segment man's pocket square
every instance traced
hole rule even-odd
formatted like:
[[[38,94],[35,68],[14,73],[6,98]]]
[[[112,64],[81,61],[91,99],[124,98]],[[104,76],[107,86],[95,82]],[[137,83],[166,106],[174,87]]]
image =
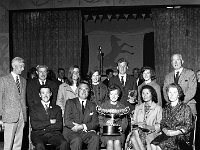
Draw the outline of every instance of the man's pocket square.
[[[92,112],[88,115],[93,115],[95,113],[93,112]]]

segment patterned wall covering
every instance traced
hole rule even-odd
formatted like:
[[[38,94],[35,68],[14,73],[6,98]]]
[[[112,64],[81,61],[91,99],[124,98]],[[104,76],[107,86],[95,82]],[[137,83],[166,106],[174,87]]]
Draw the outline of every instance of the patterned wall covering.
[[[7,33],[0,33],[0,76],[2,76],[8,73],[10,69],[9,66],[9,34]]]
[[[9,60],[9,32],[8,34],[9,29],[9,25],[8,21],[9,17],[8,16],[7,3],[0,3],[0,76],[2,76],[8,73],[10,69]]]

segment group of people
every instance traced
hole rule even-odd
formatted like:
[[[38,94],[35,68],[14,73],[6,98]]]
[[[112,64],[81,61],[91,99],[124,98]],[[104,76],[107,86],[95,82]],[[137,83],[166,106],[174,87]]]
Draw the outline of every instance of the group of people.
[[[121,150],[123,146],[126,150],[130,149],[139,150],[163,150],[182,149],[182,145],[178,143],[182,140],[188,141],[193,125],[193,120],[197,115],[194,97],[197,89],[197,80],[194,72],[183,67],[183,60],[181,54],[175,54],[171,56],[171,61],[174,71],[168,74],[165,78],[163,89],[163,99],[160,85],[156,81],[155,71],[150,67],[143,67],[141,72],[143,79],[142,83],[135,77],[127,74],[128,63],[123,57],[117,61],[118,76],[112,76],[112,70],[108,70],[106,73],[108,77],[105,81],[101,82],[98,69],[91,70],[89,74],[89,80],[81,80],[79,67],[75,65],[69,68],[68,76],[64,80],[62,72],[62,77],[56,82],[47,78],[48,68],[46,65],[38,65],[35,70],[38,77],[27,81],[20,75],[24,68],[24,60],[19,57],[15,57],[12,61],[12,70],[10,74],[0,78],[0,116],[2,116],[0,123],[4,128],[4,150],[20,150],[22,145],[23,130],[24,122],[27,122],[27,107],[29,112],[31,131],[31,141],[37,150],[45,150],[45,145],[50,144],[55,145],[56,149],[65,150],[69,149],[74,150],[82,150],[83,146],[87,145],[88,150],[98,150],[101,146],[105,146],[109,150]],[[127,115],[118,116],[114,121],[119,125],[120,135],[113,136],[102,134],[104,126],[109,126],[113,124],[113,120],[108,116],[98,113],[97,106],[99,106],[103,109],[113,110],[124,109],[129,107],[130,111]],[[63,69],[58,70],[63,72]],[[165,107],[163,102],[166,103]]]

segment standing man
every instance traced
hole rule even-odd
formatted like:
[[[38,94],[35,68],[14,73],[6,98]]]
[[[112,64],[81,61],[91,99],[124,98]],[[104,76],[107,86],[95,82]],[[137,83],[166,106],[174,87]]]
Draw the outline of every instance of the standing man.
[[[127,107],[128,105],[131,111],[134,110],[135,106],[134,101],[135,99],[132,97],[135,97],[136,99],[137,94],[137,89],[136,80],[134,80],[133,76],[129,75],[126,73],[128,68],[128,62],[123,58],[122,58],[117,61],[117,68],[119,72],[117,76],[113,76],[109,81],[109,85],[114,85],[114,84],[118,85],[121,89],[122,93],[120,100],[120,102],[126,106]],[[131,90],[134,94],[130,97],[129,91],[130,92]]]
[[[167,102],[169,102],[166,91],[166,88],[169,84],[174,83],[179,84],[181,87],[184,93],[184,100],[183,102],[190,106],[192,111],[193,115],[196,115],[197,114],[196,107],[196,101],[193,99],[195,95],[197,86],[197,82],[195,74],[192,70],[187,69],[182,66],[184,62],[181,54],[173,54],[171,58],[171,63],[174,69],[175,70],[171,72],[167,75],[166,76],[164,82],[163,91],[164,97]]]
[[[57,83],[48,79],[47,80],[48,67],[45,65],[38,65],[36,68],[36,72],[38,75],[38,79],[34,79],[27,83],[27,99],[28,105],[30,108],[33,104],[40,103],[41,100],[38,93],[39,89],[40,86],[43,85],[47,85],[51,88],[52,92],[51,101],[52,104],[56,104],[57,93],[58,91],[58,87]]]
[[[133,71],[132,71],[134,79],[136,80],[136,83],[137,87],[141,84],[143,83],[143,79],[141,77],[141,70],[138,68],[133,68]]]
[[[62,68],[58,68],[58,76],[57,81],[59,85],[65,82],[66,79],[65,74],[65,70]]]
[[[25,97],[26,93],[26,81],[23,77],[19,76],[24,69],[25,64],[24,63],[24,59],[23,59],[19,57],[15,57],[12,61],[11,63],[12,65],[12,69],[11,73],[5,76],[0,78],[0,116],[2,116],[2,121],[0,121],[1,125],[3,122],[4,130],[4,150],[21,150],[23,134],[24,122],[28,121],[27,120],[26,109],[26,101]]]
[[[45,144],[49,143],[57,147],[55,148],[61,150],[66,150],[68,149],[67,142],[64,138],[61,132],[62,132],[63,125],[62,112],[60,107],[56,105],[52,105],[50,102],[50,98],[52,94],[51,91],[50,87],[46,85],[41,85],[38,92],[41,99],[40,103],[34,104],[30,109],[30,118],[32,130],[31,133],[31,139],[33,144],[36,148],[36,150],[45,150]]]
[[[113,76],[113,72],[115,72],[111,69],[107,69],[106,71],[106,75],[107,77],[103,82],[108,88],[110,78],[114,77]]]
[[[79,84],[78,89],[78,97],[70,100],[66,101],[64,116],[64,124],[63,134],[66,140],[70,142],[70,146],[71,150],[82,150],[82,143],[84,143],[88,145],[88,150],[99,150],[99,137],[96,133],[95,130],[97,130],[99,124],[98,117],[96,110],[96,105],[92,102],[88,100],[87,100],[89,93],[90,90],[88,84],[84,82],[83,82]]]

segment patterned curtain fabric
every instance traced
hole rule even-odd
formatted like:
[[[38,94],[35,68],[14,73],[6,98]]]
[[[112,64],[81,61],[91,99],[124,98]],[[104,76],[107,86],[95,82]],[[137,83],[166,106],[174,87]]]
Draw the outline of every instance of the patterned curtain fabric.
[[[161,9],[152,9],[152,14],[153,20],[152,18],[154,29],[154,38],[155,60],[155,66],[157,77],[158,77],[157,82],[163,85],[165,75],[172,71],[171,58],[172,54],[177,53],[181,53],[183,57],[184,61],[183,67],[184,66],[191,69],[195,71],[200,69],[200,8],[192,8],[170,9],[165,9],[159,8]]]
[[[80,10],[38,10],[36,11],[17,11],[11,12],[10,18],[11,24],[11,53],[12,53],[11,57],[15,57],[18,56],[24,58],[26,62],[26,66],[23,74],[26,78],[27,71],[32,67],[35,67],[39,64],[44,64],[48,66],[56,75],[58,67],[63,67],[67,72],[69,67],[73,65],[80,65],[81,61],[82,33],[82,18]]]

